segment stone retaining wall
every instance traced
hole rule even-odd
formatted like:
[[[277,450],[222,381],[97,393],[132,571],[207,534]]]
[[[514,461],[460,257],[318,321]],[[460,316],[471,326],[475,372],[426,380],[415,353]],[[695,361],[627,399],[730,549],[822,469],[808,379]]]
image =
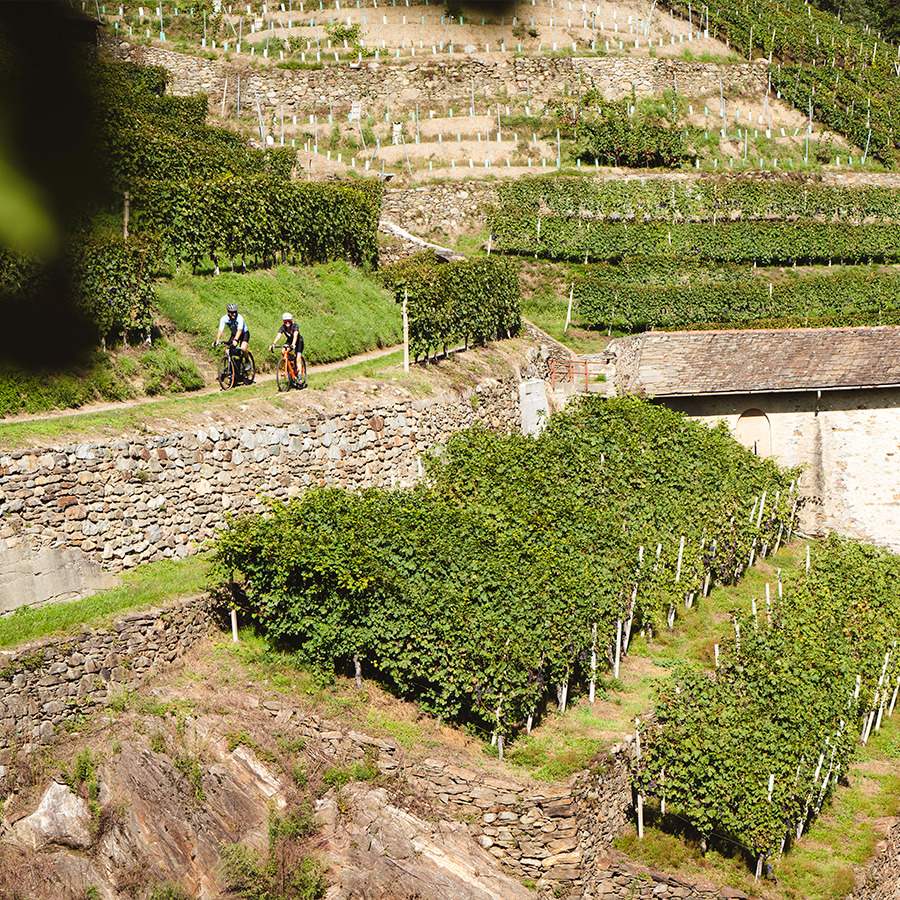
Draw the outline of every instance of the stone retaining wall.
[[[209,631],[210,619],[207,601],[194,598],[163,610],[153,610],[125,617],[109,628],[104,628],[70,639],[48,642],[12,653],[0,652],[0,761],[6,763],[2,750],[19,743],[48,743],[65,723],[73,723],[93,707],[108,701],[110,697],[136,687],[146,678],[173,660]],[[6,768],[0,764],[0,795],[5,788]]]
[[[183,557],[216,533],[228,511],[262,511],[264,496],[285,500],[312,486],[325,484],[353,488],[414,483],[422,473],[419,455],[455,432],[478,422],[496,431],[520,428],[517,380],[487,382],[462,395],[417,401],[398,400],[367,408],[359,407],[341,412],[310,412],[297,420],[272,421],[236,427],[213,426],[193,431],[43,449],[19,450],[0,455],[0,551],[25,543],[35,549],[64,547],[81,551],[108,571],[117,571],[160,558]]]
[[[514,873],[534,881],[540,886],[581,887],[583,864],[592,860],[598,848],[608,848],[624,826],[632,800],[628,771],[633,750],[628,742],[614,747],[603,765],[556,784],[543,784],[507,776],[498,776],[434,759],[409,761],[401,745],[393,739],[377,739],[348,729],[339,723],[304,714],[286,704],[274,700],[263,704],[282,728],[292,722],[316,747],[316,756],[344,763],[369,759],[385,774],[397,776],[446,811],[465,821],[472,837]]]
[[[383,193],[382,218],[392,222],[411,232],[423,235],[437,229],[450,234],[475,224],[485,225],[484,206],[498,202],[498,183],[472,180],[462,182],[438,183],[404,190],[388,189]]]
[[[519,57],[489,61],[467,57],[437,60],[428,57],[395,62],[330,63],[319,69],[289,70],[189,56],[159,47],[122,45],[117,48],[117,55],[140,63],[163,66],[172,74],[171,91],[183,95],[207,93],[217,105],[226,92],[229,103],[236,103],[238,74],[242,81],[241,100],[242,113],[255,117],[257,96],[265,118],[272,123],[283,108],[285,117],[298,116],[298,124],[312,113],[326,119],[332,109],[335,119],[345,121],[352,100],[362,100],[367,114],[384,121],[387,91],[393,113],[408,112],[420,104],[420,114],[427,117],[430,108],[443,117],[451,106],[457,116],[469,115],[473,85],[478,114],[504,100],[530,106],[536,115],[549,99],[562,96],[563,89],[580,83],[583,89],[595,88],[607,99],[659,93],[676,87],[680,94],[695,97],[719,94],[721,84],[726,96],[757,95],[766,89],[768,68],[758,63],[723,66],[669,59],[613,57],[592,58]]]
[[[633,748],[630,737],[615,746],[589,769],[552,785],[482,772],[434,759],[410,762],[402,746],[393,738],[375,738],[353,731],[340,723],[305,714],[280,701],[266,701],[263,706],[282,728],[291,723],[308,739],[307,749],[318,759],[328,760],[328,764],[370,760],[384,774],[396,776],[434,800],[440,808],[462,819],[475,840],[514,873],[560,895],[587,900],[625,900],[667,898],[690,900],[749,900],[742,891],[679,879],[617,858],[611,844],[627,824],[633,801],[629,777]]]

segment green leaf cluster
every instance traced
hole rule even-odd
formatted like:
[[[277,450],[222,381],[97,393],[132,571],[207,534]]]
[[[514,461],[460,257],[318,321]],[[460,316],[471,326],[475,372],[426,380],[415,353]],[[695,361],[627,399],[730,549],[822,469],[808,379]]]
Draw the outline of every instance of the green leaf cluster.
[[[631,186],[616,181],[602,187],[584,179],[525,179],[501,187],[498,206],[490,213],[489,222],[497,251],[511,254],[578,261],[618,260],[632,256],[654,256],[725,263],[742,262],[769,265],[801,263],[896,261],[900,258],[899,192],[894,190],[815,190],[799,185],[783,185],[768,191],[746,182],[701,181],[699,187],[677,188],[672,183]]]
[[[521,292],[517,268],[511,260],[495,257],[482,257],[447,263],[439,262],[431,251],[424,251],[386,269],[382,276],[389,289],[393,291],[398,302],[407,299],[410,353],[416,358],[420,355],[427,357],[432,352],[453,342],[482,342],[490,338],[511,336],[519,332],[520,323]]]
[[[617,620],[628,620],[633,628],[661,629],[678,601],[700,590],[705,578],[730,583],[747,567],[752,547],[772,546],[789,516],[792,476],[743,449],[723,428],[710,429],[669,410],[634,399],[589,398],[552,417],[541,436],[503,435],[477,428],[457,433],[427,464],[428,481],[410,490],[313,490],[289,504],[271,503],[267,515],[232,518],[216,543],[215,570],[223,583],[239,572],[245,584],[246,611],[275,642],[300,647],[310,662],[328,668],[349,666],[354,656],[404,697],[414,698],[436,715],[472,722],[509,737],[547,700],[549,686],[588,679],[592,651],[605,658],[616,640]],[[769,495],[764,514],[751,515],[763,490]]]
[[[161,237],[176,260],[188,262],[195,268],[204,257],[211,257],[216,266],[227,261],[245,266],[254,260],[265,266],[289,255],[306,264],[345,258],[358,265],[377,265],[377,226],[380,218],[382,187],[375,179],[333,184],[296,182],[272,175],[253,175],[244,177],[227,176],[209,180],[141,180],[134,183],[134,228]]]
[[[703,221],[730,219],[754,220],[797,219],[826,221],[841,219],[891,222],[900,221],[900,189],[882,186],[846,185],[788,181],[778,177],[768,180],[734,179],[712,176],[688,180],[598,180],[581,177],[537,177],[505,182],[498,188],[499,204],[494,214],[501,217],[519,215],[523,223],[530,223],[539,215],[571,219],[656,222]]]
[[[670,125],[651,121],[641,116],[629,115],[629,100],[617,102],[604,102],[598,105],[596,115],[584,115],[578,125],[574,153],[576,158],[585,162],[613,166],[678,168],[687,157],[684,132]]]

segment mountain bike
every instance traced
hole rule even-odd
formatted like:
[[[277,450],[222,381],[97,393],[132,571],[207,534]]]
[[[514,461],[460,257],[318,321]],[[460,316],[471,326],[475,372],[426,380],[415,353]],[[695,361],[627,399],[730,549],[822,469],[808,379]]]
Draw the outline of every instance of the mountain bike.
[[[293,386],[301,390],[307,386],[306,376],[306,362],[301,351],[294,356],[291,352],[289,345],[282,345],[282,356],[277,369],[277,385],[280,392],[289,391]]]
[[[226,342],[224,352],[218,366],[218,382],[222,390],[227,390],[242,382],[248,385],[254,383],[256,371],[255,362],[252,354],[248,349],[246,359],[238,348],[234,348],[230,342]],[[217,342],[214,346],[219,346]]]

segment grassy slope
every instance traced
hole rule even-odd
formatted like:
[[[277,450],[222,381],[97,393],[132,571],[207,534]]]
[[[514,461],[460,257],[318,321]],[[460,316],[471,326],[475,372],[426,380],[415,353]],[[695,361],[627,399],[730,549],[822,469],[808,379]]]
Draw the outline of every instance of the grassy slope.
[[[229,302],[236,303],[251,332],[251,347],[260,365],[268,355],[265,351],[281,324],[283,311],[292,312],[305,340],[305,354],[310,364],[340,360],[365,351],[398,343],[403,338],[400,311],[390,294],[372,278],[342,261],[299,269],[283,266],[273,270],[241,274],[224,272],[218,276],[194,276],[180,271],[172,279],[160,282],[157,288],[157,301],[161,313],[173,321],[179,330],[193,336],[197,346],[208,349],[216,334],[219,320]]]

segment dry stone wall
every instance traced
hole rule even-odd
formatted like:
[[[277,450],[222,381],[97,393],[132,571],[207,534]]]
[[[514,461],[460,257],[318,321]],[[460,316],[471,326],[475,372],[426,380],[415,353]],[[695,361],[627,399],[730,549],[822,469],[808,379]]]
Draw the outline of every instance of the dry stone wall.
[[[374,738],[354,731],[341,724],[302,713],[282,702],[270,701],[263,704],[282,728],[292,723],[316,748],[316,756],[347,763],[369,759],[385,775],[397,776],[422,795],[431,798],[440,809],[462,819],[474,839],[512,872],[543,886],[564,885],[580,889],[584,862],[593,860],[598,847],[608,848],[626,823],[632,797],[628,772],[633,750],[628,742],[614,747],[602,766],[558,783],[544,784],[524,779],[489,774],[436,759],[411,761],[397,740]]]
[[[474,180],[452,183],[439,183],[403,190],[389,189],[384,192],[381,217],[414,233],[426,234],[436,229],[449,234],[477,223],[486,223],[485,207],[498,202],[498,184]]]
[[[634,751],[630,737],[613,747],[589,769],[560,782],[545,784],[504,775],[497,775],[435,759],[412,762],[399,742],[391,738],[373,738],[332,721],[305,714],[278,700],[262,703],[281,728],[292,724],[308,739],[307,750],[318,758],[347,763],[368,760],[383,774],[395,776],[432,799],[440,809],[462,819],[474,839],[513,873],[559,895],[586,900],[634,900],[638,898],[673,900],[749,900],[742,891],[681,879],[624,861],[612,849],[613,841],[628,823],[633,800],[629,774]]]
[[[667,59],[614,57],[588,58],[515,57],[489,61],[467,57],[439,61],[427,57],[400,62],[325,63],[322,68],[293,70],[240,64],[185,55],[159,47],[118,45],[117,55],[140,63],[163,66],[172,74],[171,91],[183,95],[206,93],[218,104],[223,96],[235,103],[238,75],[242,79],[241,112],[256,117],[256,97],[270,122],[283,110],[286,117],[327,116],[332,109],[336,117],[345,119],[353,100],[362,100],[366,114],[384,120],[388,94],[394,113],[414,108],[417,103],[445,116],[448,107],[455,107],[456,116],[469,114],[473,89],[479,114],[505,100],[526,103],[538,110],[551,98],[561,96],[565,86],[597,89],[607,99],[658,93],[672,89],[689,96],[719,95],[720,87],[730,96],[758,94],[766,89],[768,68],[761,64],[714,65]]]
[[[92,708],[127,690],[132,689],[180,655],[197,640],[207,634],[210,624],[209,606],[205,600],[191,599],[163,610],[152,610],[125,617],[109,628],[103,628],[62,641],[51,641],[11,653],[0,653],[0,794],[4,792],[8,751],[13,744],[50,742],[61,727],[74,722]]]
[[[0,540],[5,548],[28,544],[34,549],[61,547],[76,549],[108,571],[118,571],[152,560],[185,556],[215,534],[227,512],[263,510],[263,498],[288,499],[317,484],[354,488],[378,485],[409,485],[421,476],[420,454],[459,430],[478,422],[492,429],[509,431],[520,427],[517,380],[486,382],[462,395],[415,401],[403,400],[338,412],[312,412],[296,421],[273,421],[240,426],[211,426],[192,431],[44,449],[18,450],[0,455]]]

